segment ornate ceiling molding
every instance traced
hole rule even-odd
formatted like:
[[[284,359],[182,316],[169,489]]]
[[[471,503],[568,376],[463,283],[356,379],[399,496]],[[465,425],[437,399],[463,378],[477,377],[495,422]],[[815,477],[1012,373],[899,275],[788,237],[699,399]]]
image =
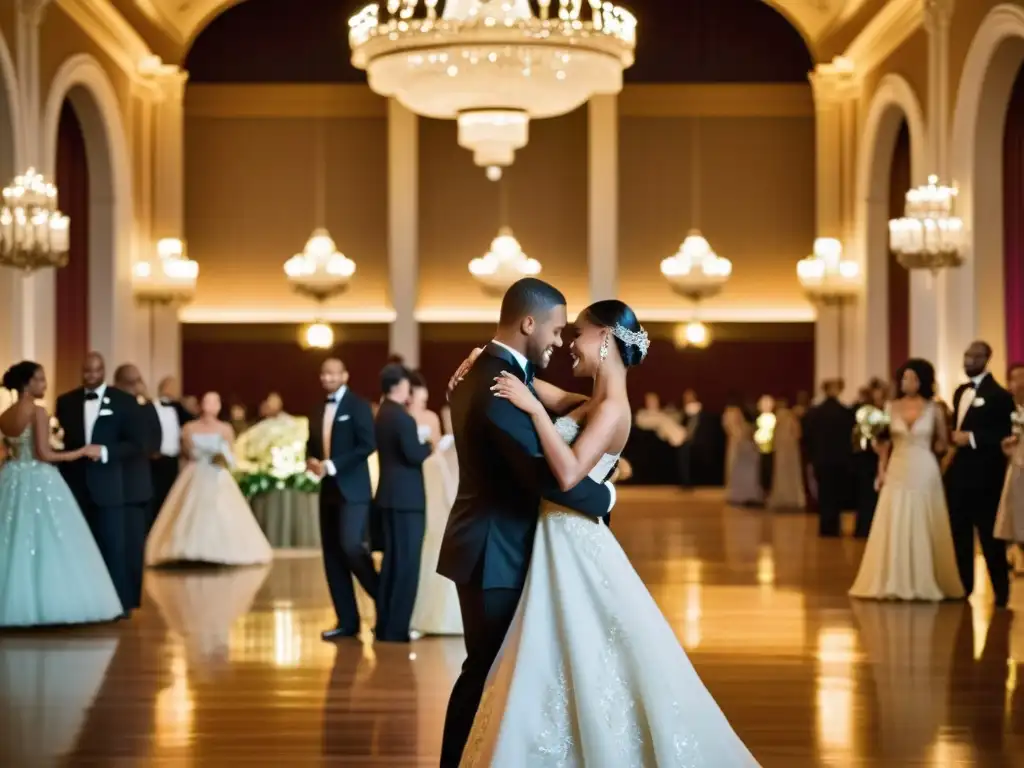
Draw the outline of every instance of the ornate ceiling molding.
[[[851,60],[859,77],[872,71],[885,61],[908,39],[922,27],[925,21],[925,9],[930,0],[890,0],[865,26],[843,54],[843,58]]]
[[[134,81],[141,81],[140,67],[144,62],[152,60],[153,54],[144,40],[113,5],[107,0],[56,0],[56,4],[81,28],[108,57]]]

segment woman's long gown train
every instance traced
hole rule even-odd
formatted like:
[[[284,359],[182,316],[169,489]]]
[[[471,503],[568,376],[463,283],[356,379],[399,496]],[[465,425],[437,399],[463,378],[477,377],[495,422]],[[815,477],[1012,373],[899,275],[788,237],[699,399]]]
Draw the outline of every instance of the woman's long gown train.
[[[670,626],[609,529],[601,522],[545,503],[541,511],[530,569],[518,609],[492,670],[462,760],[463,768],[557,768],[646,768],[656,766],[707,766],[711,768],[744,768],[758,765],[697,675]],[[602,481],[615,462],[616,456],[605,455],[589,476]],[[580,428],[565,416],[555,424],[570,443]]]
[[[192,435],[193,460],[180,473],[153,526],[146,545],[146,565],[153,566],[176,562],[193,562],[237,566],[269,563],[273,558],[273,551],[231,473],[221,462],[229,466],[233,460],[230,444],[220,435],[203,433]]]
[[[19,438],[7,439],[11,457],[0,469],[0,627],[21,627],[86,623],[114,620],[124,612],[103,558],[77,502],[55,466],[35,459],[33,430],[30,425]]]

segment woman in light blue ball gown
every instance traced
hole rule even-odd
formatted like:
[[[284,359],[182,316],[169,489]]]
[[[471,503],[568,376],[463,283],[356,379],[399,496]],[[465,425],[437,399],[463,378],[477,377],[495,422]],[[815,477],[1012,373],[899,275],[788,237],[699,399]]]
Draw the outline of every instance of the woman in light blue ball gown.
[[[82,458],[99,459],[101,448],[90,444],[77,451],[54,451],[49,444],[49,418],[46,410],[35,402],[46,394],[46,380],[43,367],[25,360],[11,367],[3,376],[3,386],[16,392],[18,400],[0,415],[0,428],[9,456],[0,469],[0,627],[25,627],[100,622],[119,618],[124,611],[99,550],[72,493],[53,464]]]

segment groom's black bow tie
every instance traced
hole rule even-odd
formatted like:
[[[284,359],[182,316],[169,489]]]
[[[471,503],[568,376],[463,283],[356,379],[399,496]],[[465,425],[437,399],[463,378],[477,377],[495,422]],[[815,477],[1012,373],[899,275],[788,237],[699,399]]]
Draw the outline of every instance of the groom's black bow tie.
[[[87,391],[85,395],[85,400],[88,401],[97,400],[100,396],[94,391]]]

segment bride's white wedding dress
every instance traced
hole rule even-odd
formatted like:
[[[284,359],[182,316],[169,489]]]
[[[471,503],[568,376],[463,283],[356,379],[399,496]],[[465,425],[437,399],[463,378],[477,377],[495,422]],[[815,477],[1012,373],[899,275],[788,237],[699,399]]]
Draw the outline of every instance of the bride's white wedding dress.
[[[758,766],[698,676],[666,620],[610,530],[602,522],[544,503],[540,515],[530,568],[518,609],[490,674],[461,763],[464,768],[652,768],[656,766],[726,768]],[[555,422],[560,435],[571,444],[581,429],[573,420],[563,416]],[[601,483],[619,457],[605,454],[589,475]]]
[[[866,547],[857,576],[849,594],[855,598],[940,601],[944,599],[963,597],[964,593],[956,561],[948,511],[939,463],[933,451],[937,418],[944,418],[933,404],[928,404],[914,423],[909,425],[896,413],[891,413],[892,449]]]

